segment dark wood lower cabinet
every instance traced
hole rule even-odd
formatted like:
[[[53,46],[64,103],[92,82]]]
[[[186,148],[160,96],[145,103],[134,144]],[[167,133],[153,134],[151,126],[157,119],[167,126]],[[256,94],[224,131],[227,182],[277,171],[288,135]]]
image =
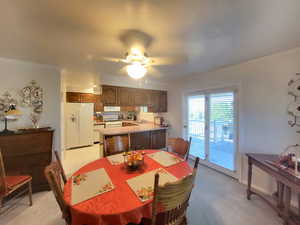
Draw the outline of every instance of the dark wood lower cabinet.
[[[161,149],[166,147],[166,130],[154,130],[156,131],[151,131],[151,149]]]
[[[131,150],[147,149],[151,149],[151,138],[150,133],[151,132],[148,131],[144,132],[134,133],[130,134],[130,146]]]
[[[146,149],[161,149],[166,147],[166,130],[164,129],[162,130],[148,131],[144,132],[134,133],[130,134],[130,142],[131,150]]]
[[[3,156],[6,171],[7,175],[18,175],[27,174],[32,176],[32,187],[34,192],[46,190],[50,190],[48,183],[44,175],[44,169],[47,165],[51,163],[52,157],[52,152],[53,130],[45,130],[41,131],[34,131],[30,132],[28,131],[21,133],[6,135],[0,135],[0,146]]]

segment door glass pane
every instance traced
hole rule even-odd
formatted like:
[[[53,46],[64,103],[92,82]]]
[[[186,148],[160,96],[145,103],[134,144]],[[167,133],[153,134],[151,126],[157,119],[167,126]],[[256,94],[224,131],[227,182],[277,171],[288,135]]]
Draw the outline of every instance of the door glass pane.
[[[226,93],[211,94],[209,97],[210,128],[209,135],[209,161],[215,164],[233,171],[235,168],[235,156],[234,133],[234,92],[230,92]]]
[[[194,156],[199,157],[202,159],[206,159],[205,148],[205,97],[202,95],[198,96],[189,96],[188,99],[188,137],[192,137],[192,142],[190,148],[190,154]]]

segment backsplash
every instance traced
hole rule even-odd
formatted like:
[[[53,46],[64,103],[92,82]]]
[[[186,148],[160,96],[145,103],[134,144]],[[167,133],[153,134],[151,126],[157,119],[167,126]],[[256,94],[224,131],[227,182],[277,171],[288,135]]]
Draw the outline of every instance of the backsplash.
[[[129,115],[135,114],[138,121],[145,121],[153,123],[154,121],[154,117],[158,116],[158,113],[146,112],[104,112],[100,113],[95,113],[95,120],[97,117],[97,120],[103,120],[103,115],[104,117],[108,115],[110,116],[114,116],[113,115],[117,117],[117,119],[121,119],[125,120],[130,119],[131,121],[132,117],[132,116]]]
[[[141,121],[145,121],[149,122],[154,123],[154,116],[155,118],[158,114],[159,113],[144,112],[139,112],[137,116],[137,119]]]

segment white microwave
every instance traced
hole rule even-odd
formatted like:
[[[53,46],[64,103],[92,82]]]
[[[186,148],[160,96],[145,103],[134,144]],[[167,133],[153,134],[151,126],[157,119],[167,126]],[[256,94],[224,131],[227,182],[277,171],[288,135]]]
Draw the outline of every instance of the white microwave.
[[[120,112],[120,106],[104,106],[104,112]]]

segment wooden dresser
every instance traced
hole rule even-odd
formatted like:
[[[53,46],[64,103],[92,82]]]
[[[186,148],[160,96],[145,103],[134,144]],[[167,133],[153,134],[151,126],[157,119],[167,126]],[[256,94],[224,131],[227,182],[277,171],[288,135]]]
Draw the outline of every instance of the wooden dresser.
[[[52,157],[52,148],[53,136],[54,130],[46,129],[47,130],[28,131],[7,135],[0,135],[0,146],[3,155],[6,172],[9,175],[27,174],[33,177],[32,183],[33,191],[35,192],[45,190],[50,190],[46,179],[44,175],[44,169],[47,165],[51,163]]]

